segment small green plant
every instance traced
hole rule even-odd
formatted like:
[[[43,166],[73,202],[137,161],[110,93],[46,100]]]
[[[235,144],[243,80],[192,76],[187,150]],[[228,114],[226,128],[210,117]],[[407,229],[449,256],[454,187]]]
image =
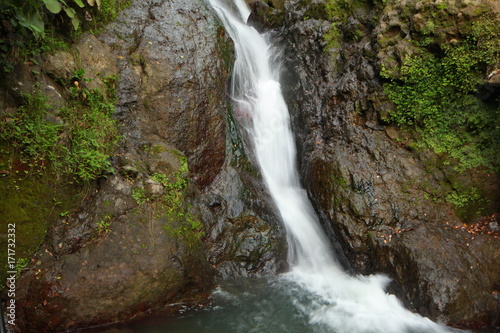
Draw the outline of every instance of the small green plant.
[[[77,89],[63,108],[56,112],[39,89],[35,87],[34,93],[24,95],[26,102],[18,111],[14,117],[5,115],[0,121],[0,139],[6,141],[21,157],[23,161],[32,171],[43,172],[49,165],[57,174],[73,176],[76,181],[87,182],[100,176],[110,170],[109,156],[113,151],[119,138],[116,123],[112,117],[115,108],[114,97],[103,93],[98,90]],[[58,116],[60,121],[54,121]]]
[[[9,20],[14,27],[21,27],[28,30],[37,39],[43,39],[45,36],[46,28],[50,20],[65,21],[69,21],[74,30],[78,30],[82,21],[85,11],[89,11],[93,7],[102,12],[103,19],[108,20],[116,16],[117,6],[115,0],[63,0],[25,0],[21,2],[16,0],[3,0],[0,4],[0,18]]]
[[[450,203],[452,205],[457,208],[462,208],[467,207],[467,206],[476,202],[481,199],[481,197],[476,188],[473,188],[468,191],[464,193],[464,192],[453,191],[451,192],[446,195],[446,202]]]
[[[112,117],[115,108],[114,99],[107,98],[101,91],[82,89],[69,105],[69,106],[61,111],[61,117],[67,125],[69,137],[72,143],[71,147],[67,150],[67,157],[60,166],[68,172],[76,174],[82,180],[87,181],[95,178],[110,168],[109,156],[112,152],[118,140],[118,132],[115,121]]]
[[[186,244],[187,244],[190,250],[194,250],[198,245],[201,238],[205,235],[203,231],[203,225],[200,220],[195,218],[191,216],[187,216],[184,222],[178,226],[174,226],[171,224],[166,224],[164,227],[168,234],[173,237],[182,240]]]
[[[105,235],[111,231],[111,222],[112,216],[110,215],[105,215],[97,224],[97,229],[96,227],[97,232],[101,235]]]
[[[340,44],[342,38],[342,34],[340,26],[345,23],[347,19],[352,13],[352,8],[355,4],[345,0],[329,0],[325,5],[325,9],[329,18],[333,21],[329,29],[324,35],[326,43],[326,49],[334,48],[338,48]]]
[[[24,268],[29,264],[29,259],[27,258],[18,258],[16,264],[15,269],[17,273],[18,276]]]
[[[151,178],[159,183],[164,187],[165,193],[161,199],[162,205],[163,215],[167,222],[164,226],[165,229],[170,236],[180,239],[188,246],[190,250],[194,250],[198,246],[199,242],[204,235],[203,229],[203,225],[200,220],[190,213],[185,203],[185,190],[188,184],[187,177],[189,171],[186,157],[179,152],[174,151],[179,159],[181,165],[175,175],[175,180],[173,181],[165,175],[157,173],[153,174]]]
[[[334,184],[338,185],[340,188],[344,189],[348,189],[348,183],[346,179],[341,175],[337,175],[333,174],[331,177],[332,180]]]
[[[346,0],[329,0],[324,3],[324,11],[328,20],[332,22],[331,25],[324,35],[324,39],[326,43],[324,50],[326,51],[339,48],[342,41],[356,41],[362,38],[364,34],[360,25],[356,27],[347,29],[346,26],[348,22],[349,18],[356,18],[361,24],[371,26],[372,24],[364,15],[359,15],[358,10],[361,8],[374,5],[374,3],[366,0],[356,0],[352,1]]]
[[[52,53],[57,49],[68,49],[68,42],[73,40],[83,31],[97,31],[105,24],[116,17],[119,11],[129,5],[131,1],[117,0],[0,0],[0,37],[0,71],[8,73],[14,71],[15,63],[33,58],[41,53]]]
[[[332,23],[330,27],[326,33],[325,33],[324,37],[327,43],[326,48],[327,49],[333,48],[337,48],[340,46],[341,36],[341,32],[338,23]]]
[[[132,189],[132,196],[136,202],[136,203],[140,205],[145,203],[149,201],[149,199],[146,195],[144,188],[141,188],[137,187]]]

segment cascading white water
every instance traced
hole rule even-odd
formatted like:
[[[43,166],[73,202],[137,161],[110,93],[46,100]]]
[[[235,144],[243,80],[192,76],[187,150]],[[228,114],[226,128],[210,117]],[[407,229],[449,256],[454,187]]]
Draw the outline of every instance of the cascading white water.
[[[249,135],[265,182],[280,212],[286,228],[289,241],[289,262],[292,270],[281,278],[297,283],[315,297],[311,300],[305,301],[296,300],[294,305],[308,315],[311,325],[318,324],[328,327],[334,332],[377,332],[381,333],[424,332],[450,332],[451,330],[405,309],[395,297],[386,293],[384,289],[390,279],[380,275],[352,277],[345,273],[335,259],[328,241],[318,222],[317,218],[304,190],[300,185],[296,162],[296,149],[291,129],[288,110],[281,91],[277,66],[272,64],[273,49],[264,37],[246,23],[250,11],[243,0],[234,0],[233,6],[220,0],[209,0],[234,42],[236,54],[232,86],[232,97],[236,104],[236,114]]]

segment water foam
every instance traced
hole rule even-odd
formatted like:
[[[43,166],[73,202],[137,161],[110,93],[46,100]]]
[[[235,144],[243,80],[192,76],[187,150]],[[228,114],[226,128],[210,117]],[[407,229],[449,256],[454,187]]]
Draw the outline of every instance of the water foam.
[[[279,79],[279,65],[273,63],[274,49],[264,36],[246,24],[250,11],[243,0],[234,0],[236,12],[220,0],[209,0],[235,44],[236,57],[232,82],[232,97],[236,104],[236,108],[243,111],[247,120],[242,123],[249,137],[267,187],[278,208],[286,228],[289,242],[289,254],[288,258],[291,268],[290,272],[282,275],[280,279],[292,281],[315,297],[294,300],[294,305],[308,316],[311,325],[325,325],[335,332],[364,333],[368,332],[391,333],[414,332],[437,333],[454,331],[405,309],[395,296],[386,293],[385,288],[389,282],[388,278],[382,275],[360,276],[351,276],[344,272],[334,256],[329,242],[319,223],[316,215],[299,180],[296,157],[296,148],[291,128],[288,109],[282,94]]]

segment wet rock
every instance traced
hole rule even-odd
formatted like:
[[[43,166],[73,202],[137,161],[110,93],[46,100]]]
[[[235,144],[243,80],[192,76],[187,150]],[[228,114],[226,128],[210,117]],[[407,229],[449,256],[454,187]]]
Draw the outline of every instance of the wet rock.
[[[223,44],[227,42],[220,29],[214,26],[214,17],[198,2],[179,1],[161,4],[149,2],[131,9],[128,24],[118,24],[108,33],[102,36],[108,45],[113,45],[119,58],[119,66],[122,79],[119,83],[118,100],[119,104],[118,117],[127,119],[126,130],[137,145],[154,142],[167,141],[187,156],[192,177],[200,188],[208,185],[220,170],[225,158],[224,116],[226,108],[226,89],[212,89],[208,87],[225,87],[228,74],[224,64]],[[210,164],[205,161],[207,156],[211,157]],[[127,118],[127,114],[134,114],[134,118]],[[117,36],[128,36],[121,39]]]
[[[177,189],[175,194],[168,188],[151,178],[141,170],[135,179],[124,178],[120,175],[111,176],[100,184],[96,191],[88,196],[78,211],[68,214],[50,229],[45,243],[32,260],[35,264],[18,279],[19,291],[16,298],[20,308],[15,332],[50,332],[90,326],[127,319],[141,312],[161,307],[168,302],[199,302],[213,286],[215,272],[208,263],[200,237],[196,237],[195,231],[176,231],[186,215],[195,220],[197,212],[188,212],[182,201],[185,195],[182,189]],[[170,166],[168,175],[174,184],[179,182],[171,176],[179,173],[179,163]],[[188,243],[185,237],[193,237]],[[173,198],[180,201],[173,204]]]
[[[224,172],[220,173],[205,195],[201,196],[197,205],[202,211],[203,219],[207,227],[207,239],[210,244],[208,255],[211,265],[216,268],[222,279],[271,274],[283,271],[286,267],[286,238],[280,219],[276,214],[276,210],[269,195],[258,180],[243,171],[228,167]]]
[[[166,302],[185,301],[197,299],[198,295],[210,289],[212,271],[200,251],[194,252],[179,244],[164,229],[165,220],[151,218],[150,213],[156,209],[156,205],[140,206],[131,198],[120,193],[120,187],[110,185],[104,188],[86,208],[89,215],[83,216],[83,221],[70,218],[61,226],[72,230],[60,233],[59,244],[54,248],[44,246],[36,257],[41,263],[24,274],[19,281],[20,289],[17,300],[20,304],[18,330],[25,331],[50,332],[95,325],[128,318],[136,313],[159,307]],[[83,239],[77,243],[68,242],[69,237]],[[119,190],[114,195],[109,192],[113,187]]]
[[[429,10],[435,6],[424,2],[412,2],[417,12],[408,11],[408,3],[383,6],[374,5],[371,11],[357,11],[353,20],[341,23],[339,45],[324,53],[324,24],[313,19],[304,21],[303,13],[308,10],[309,2],[296,0],[285,3],[285,23],[278,41],[285,45],[286,62],[283,84],[291,114],[299,152],[300,166],[306,188],[326,227],[332,227],[355,271],[365,274],[383,271],[395,279],[392,287],[410,308],[430,317],[452,325],[474,327],[499,325],[497,318],[500,310],[492,295],[500,278],[500,270],[492,264],[497,258],[498,239],[488,235],[474,236],[458,228],[462,221],[448,204],[435,198],[451,191],[449,186],[450,172],[433,167],[440,158],[416,154],[408,148],[411,142],[402,131],[384,123],[393,106],[384,95],[378,73],[382,65],[396,79],[404,57],[413,51],[410,38],[418,38],[424,29],[431,27]],[[465,5],[454,10],[452,5],[446,12],[449,17],[458,17],[458,22],[468,22],[480,1],[473,1],[470,9]],[[436,44],[446,39],[442,36],[456,36],[465,31],[462,24],[458,24],[458,30],[447,30],[444,23],[433,31]],[[361,24],[366,27],[369,34],[357,40],[346,35],[342,29]],[[485,188],[499,188],[492,179]],[[469,182],[463,178],[473,179],[474,175],[464,175],[460,182]]]
[[[258,173],[245,156],[237,129],[228,114],[229,106],[226,90],[231,53],[229,39],[202,1],[177,0],[166,2],[151,1],[134,1],[100,37],[85,34],[74,47],[79,51],[86,78],[93,79],[85,85],[90,89],[106,76],[117,76],[117,109],[115,115],[122,132],[121,144],[111,162],[116,172],[91,183],[84,200],[68,214],[51,223],[46,240],[18,281],[19,294],[15,295],[20,308],[15,332],[50,332],[77,329],[124,320],[167,304],[183,302],[188,305],[206,300],[216,279],[269,274],[281,271],[285,265],[286,247],[284,233],[274,206],[262,185]],[[72,79],[73,64],[66,53],[59,59],[46,58],[44,64],[47,76],[53,79]]]
[[[43,64],[44,72],[48,75],[54,79],[61,79],[68,82],[74,74],[78,68],[78,67],[73,55],[71,53],[64,51],[59,51],[52,55],[45,55],[43,59]]]
[[[268,4],[262,1],[255,1],[250,4],[251,12],[250,16],[248,19],[248,23],[256,28],[260,31],[264,30],[264,28],[277,28],[282,25],[284,17],[282,11],[274,7],[272,3]],[[279,8],[282,8],[283,4],[280,4]]]
[[[82,82],[88,89],[101,89],[103,86],[103,79],[107,77],[116,77],[117,73],[116,58],[117,56],[111,53],[111,48],[97,39],[93,34],[86,33],[82,35],[74,47],[78,52],[78,56],[82,66],[85,70],[84,78],[89,79]]]

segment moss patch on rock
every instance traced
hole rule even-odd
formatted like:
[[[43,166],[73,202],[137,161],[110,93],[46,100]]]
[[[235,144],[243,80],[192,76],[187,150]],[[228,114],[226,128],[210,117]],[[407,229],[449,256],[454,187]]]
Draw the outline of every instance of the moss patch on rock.
[[[15,256],[17,262],[26,262],[39,247],[44,240],[48,229],[57,219],[69,213],[85,196],[85,187],[81,185],[70,185],[66,182],[60,182],[54,175],[49,173],[42,175],[25,175],[24,171],[30,167],[24,164],[18,159],[13,159],[4,151],[0,156],[0,169],[5,172],[8,163],[11,167],[8,174],[3,174],[0,178],[0,194],[2,198],[0,202],[0,234],[6,236],[0,238],[0,245],[2,251],[7,249],[7,233],[8,225],[15,224],[16,251]],[[0,273],[0,279],[2,287],[6,276],[7,257],[3,256],[0,260],[0,265],[2,269]]]

